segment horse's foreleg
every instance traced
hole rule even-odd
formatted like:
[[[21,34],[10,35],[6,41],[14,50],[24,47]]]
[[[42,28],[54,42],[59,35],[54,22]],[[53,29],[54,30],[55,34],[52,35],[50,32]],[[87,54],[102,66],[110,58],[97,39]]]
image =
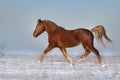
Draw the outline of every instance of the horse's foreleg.
[[[79,62],[80,62],[84,61],[87,56],[90,52],[89,48],[83,45],[83,47],[85,51],[85,53],[80,57]]]
[[[49,45],[48,46],[44,51],[40,57],[38,63],[41,62],[42,62],[43,59],[48,52],[54,48],[53,46]]]
[[[61,50],[63,54],[66,59],[70,64],[71,67],[73,64],[72,60],[67,54],[67,52],[65,48],[62,48]]]

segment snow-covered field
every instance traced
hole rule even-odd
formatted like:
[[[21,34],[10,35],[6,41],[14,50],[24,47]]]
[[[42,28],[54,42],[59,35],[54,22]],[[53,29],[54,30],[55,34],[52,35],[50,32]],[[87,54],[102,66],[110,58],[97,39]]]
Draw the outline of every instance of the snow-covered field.
[[[0,80],[120,80],[120,56],[112,57],[111,56],[107,57],[103,57],[103,58],[105,62],[107,67],[105,68],[101,67],[100,63],[99,65],[95,56],[88,56],[84,62],[78,63],[78,57],[73,57],[71,56],[73,60],[74,64],[74,66],[69,66],[69,65],[66,61],[63,56],[46,56],[43,61],[42,63],[38,64],[37,62],[38,56],[0,56]]]

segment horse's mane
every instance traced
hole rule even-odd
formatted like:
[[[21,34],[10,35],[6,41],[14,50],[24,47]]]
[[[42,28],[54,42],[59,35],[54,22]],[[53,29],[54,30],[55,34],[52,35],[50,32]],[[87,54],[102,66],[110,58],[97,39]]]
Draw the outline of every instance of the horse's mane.
[[[43,20],[45,21],[51,25],[54,26],[59,27],[57,24],[50,20]]]

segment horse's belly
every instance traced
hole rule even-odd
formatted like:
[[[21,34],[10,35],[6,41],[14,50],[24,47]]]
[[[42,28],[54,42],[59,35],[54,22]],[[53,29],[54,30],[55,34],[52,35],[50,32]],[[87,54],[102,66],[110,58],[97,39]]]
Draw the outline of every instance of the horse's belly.
[[[74,47],[80,44],[80,41],[79,43],[74,43],[66,44],[63,46],[68,47]]]
[[[65,41],[61,41],[61,45],[64,47],[73,47],[79,45],[81,42],[74,40],[63,40]]]

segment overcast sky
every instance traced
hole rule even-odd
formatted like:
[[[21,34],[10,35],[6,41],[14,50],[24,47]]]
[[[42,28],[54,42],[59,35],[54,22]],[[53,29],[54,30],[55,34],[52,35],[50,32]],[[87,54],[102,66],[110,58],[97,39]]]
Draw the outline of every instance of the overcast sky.
[[[120,27],[120,0],[0,0],[0,42],[6,44],[5,53],[8,54],[13,54],[11,53],[18,54],[41,54],[44,49],[46,48],[48,43],[47,39],[47,35],[48,34],[44,33],[42,35],[35,39],[32,35],[38,18],[44,19],[42,20],[47,19],[51,20],[57,24],[67,29],[73,29],[82,27],[85,28],[90,29],[94,27],[95,26],[100,24],[105,26],[107,33],[108,36],[113,40],[113,44],[106,43],[107,48],[102,47],[99,43],[95,41],[95,45],[98,50],[100,51],[101,55],[106,55],[110,54],[115,55],[120,55],[120,31],[119,33]],[[71,54],[81,55],[83,53],[83,49],[79,46],[71,49],[68,49],[68,53]],[[49,54],[62,54],[57,51],[61,52],[57,49],[53,49]]]

